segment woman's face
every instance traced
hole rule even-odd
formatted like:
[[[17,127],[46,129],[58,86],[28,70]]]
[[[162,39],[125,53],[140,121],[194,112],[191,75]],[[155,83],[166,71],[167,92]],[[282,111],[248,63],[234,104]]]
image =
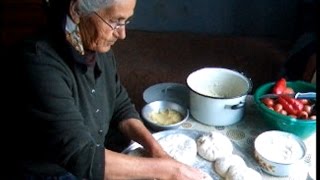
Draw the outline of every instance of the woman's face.
[[[109,51],[112,45],[119,39],[125,39],[126,35],[126,30],[124,25],[128,19],[133,15],[136,2],[136,0],[125,0],[114,4],[113,6],[103,9],[84,17],[80,17],[80,21],[79,26],[84,48],[86,50],[94,51],[99,52],[105,52]],[[113,29],[116,25],[123,24],[119,28]]]

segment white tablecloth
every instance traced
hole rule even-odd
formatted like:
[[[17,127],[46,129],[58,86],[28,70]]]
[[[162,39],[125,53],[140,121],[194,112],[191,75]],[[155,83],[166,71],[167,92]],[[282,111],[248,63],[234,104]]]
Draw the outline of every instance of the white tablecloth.
[[[257,110],[253,100],[253,96],[249,95],[246,100],[245,114],[242,120],[237,123],[233,125],[227,126],[209,126],[201,123],[193,119],[192,116],[179,128],[182,129],[193,129],[203,131],[217,131],[227,136],[231,140],[241,147],[245,151],[253,156],[254,146],[254,141],[257,136],[261,133],[265,131],[270,130],[267,125],[264,121],[261,114]],[[300,169],[302,170],[298,172],[294,172],[288,177],[277,177],[273,176],[263,173],[263,179],[300,180],[311,179],[315,180],[316,160],[316,132],[313,135],[304,140],[304,142],[307,148],[307,153],[304,160],[305,166]]]

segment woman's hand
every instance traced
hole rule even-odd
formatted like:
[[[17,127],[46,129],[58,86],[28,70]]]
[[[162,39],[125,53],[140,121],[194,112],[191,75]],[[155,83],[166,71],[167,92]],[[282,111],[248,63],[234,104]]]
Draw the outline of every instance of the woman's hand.
[[[127,164],[128,169],[125,171],[122,169],[114,166],[115,161],[120,163],[120,160],[113,160],[113,167],[116,167],[111,171],[115,171],[121,169],[121,172],[127,172],[131,171],[132,174],[138,177],[146,177],[147,179],[152,176],[152,179],[163,180],[204,180],[206,176],[200,169],[197,169],[179,162],[170,157],[162,148],[155,138],[154,138],[150,132],[144,125],[141,121],[134,119],[129,119],[121,122],[119,127],[122,133],[126,134],[125,135],[143,146],[146,151],[148,152],[149,158],[135,158],[127,161],[122,164]],[[135,177],[129,175],[127,177]]]
[[[177,161],[172,158],[159,158],[141,157],[137,157],[119,153],[114,152],[109,150],[105,150],[105,179],[145,179],[168,180],[205,180],[205,175],[201,170],[184,164]]]
[[[121,122],[119,126],[120,131],[124,134],[129,138],[133,140],[142,145],[147,152],[150,157],[159,158],[170,158],[170,156],[165,152],[157,141],[152,135],[148,129],[146,128],[142,122],[136,119],[129,119]]]
[[[155,158],[166,158],[171,159],[173,158],[162,149],[157,149],[157,151],[155,151],[152,153],[150,153],[150,157]]]
[[[163,178],[159,178],[162,180],[206,180],[207,176],[202,170],[186,165],[177,161],[173,159],[169,159],[165,160],[168,161],[165,163],[169,163],[165,166],[168,167],[169,172],[166,174],[167,176]]]

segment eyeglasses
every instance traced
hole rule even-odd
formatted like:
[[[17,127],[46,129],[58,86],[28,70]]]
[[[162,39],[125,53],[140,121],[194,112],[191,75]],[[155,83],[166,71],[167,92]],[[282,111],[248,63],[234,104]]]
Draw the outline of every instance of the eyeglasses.
[[[118,30],[119,28],[124,27],[131,22],[128,20],[123,23],[115,22],[114,23],[108,22],[101,17],[97,12],[94,12],[96,16],[97,16],[106,24],[114,31],[114,30]]]

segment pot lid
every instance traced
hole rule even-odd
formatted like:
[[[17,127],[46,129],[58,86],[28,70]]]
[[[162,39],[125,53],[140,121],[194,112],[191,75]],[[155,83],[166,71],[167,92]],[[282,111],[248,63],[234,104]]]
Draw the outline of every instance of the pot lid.
[[[188,107],[189,101],[189,90],[186,85],[181,84],[177,83],[160,83],[149,87],[143,92],[143,98],[146,103],[149,103],[154,101],[163,100],[174,102],[186,107]]]

